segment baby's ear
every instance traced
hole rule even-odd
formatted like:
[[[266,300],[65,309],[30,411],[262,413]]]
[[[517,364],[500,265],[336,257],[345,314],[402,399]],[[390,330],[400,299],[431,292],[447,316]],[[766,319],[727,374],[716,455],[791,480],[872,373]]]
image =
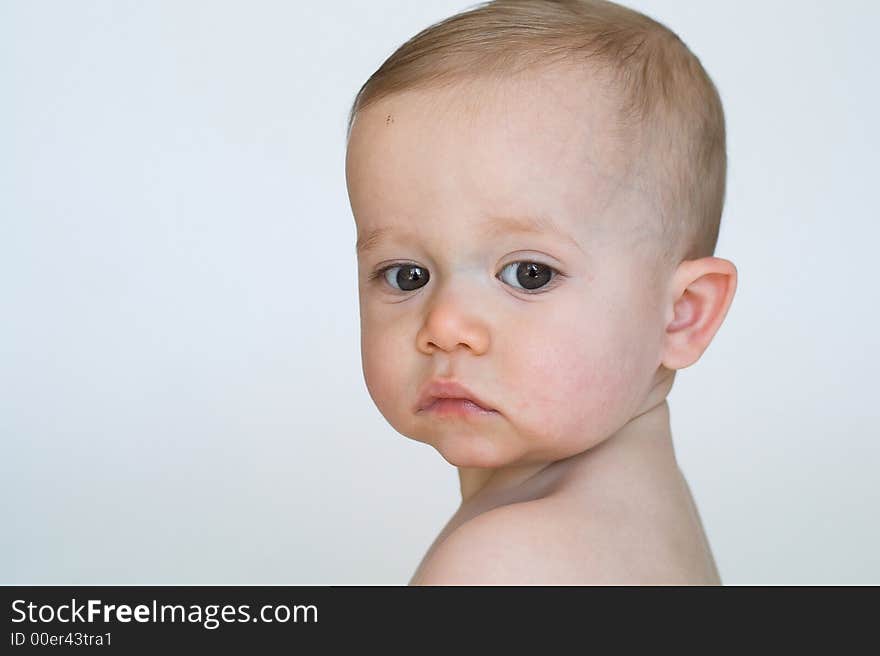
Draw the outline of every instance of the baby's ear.
[[[706,349],[724,320],[733,299],[737,284],[737,270],[731,261],[714,257],[707,257],[682,262],[671,279],[670,302],[666,309],[667,315],[666,337],[662,364],[671,370],[683,369],[696,362]]]

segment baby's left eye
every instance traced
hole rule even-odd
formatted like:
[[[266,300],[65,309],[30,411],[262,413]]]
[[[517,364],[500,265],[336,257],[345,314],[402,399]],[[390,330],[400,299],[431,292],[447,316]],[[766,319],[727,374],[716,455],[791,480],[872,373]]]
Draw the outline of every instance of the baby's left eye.
[[[499,275],[502,280],[513,286],[528,291],[538,289],[548,284],[558,273],[554,268],[537,262],[527,261],[521,261],[519,262],[514,262],[504,267]],[[513,277],[504,274],[512,271]]]

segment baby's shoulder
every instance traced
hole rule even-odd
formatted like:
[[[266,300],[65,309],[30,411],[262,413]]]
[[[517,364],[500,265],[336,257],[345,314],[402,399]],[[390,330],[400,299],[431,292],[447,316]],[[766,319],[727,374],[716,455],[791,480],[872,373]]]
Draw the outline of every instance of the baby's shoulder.
[[[542,498],[495,507],[461,524],[442,541],[424,564],[413,584],[430,585],[459,585],[482,584],[510,585],[525,584],[570,584],[576,581],[600,579],[600,574],[608,576],[607,570],[590,570],[600,565],[587,546],[599,531],[599,527],[591,527],[587,517],[575,508],[551,498]]]
[[[572,497],[550,496],[493,508],[466,521],[452,531],[428,557],[411,583],[425,585],[571,585],[715,584],[717,577],[701,549],[699,536],[675,521],[657,520],[657,513],[592,500],[588,503],[573,501]]]

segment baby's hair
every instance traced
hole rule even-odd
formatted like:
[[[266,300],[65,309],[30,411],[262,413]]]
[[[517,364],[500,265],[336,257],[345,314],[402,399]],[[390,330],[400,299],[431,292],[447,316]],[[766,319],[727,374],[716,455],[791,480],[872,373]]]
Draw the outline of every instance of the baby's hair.
[[[631,167],[651,180],[644,188],[658,210],[663,246],[653,253],[659,262],[669,265],[714,254],[725,197],[727,156],[724,113],[719,93],[697,57],[670,28],[638,12],[605,0],[497,0],[481,3],[426,28],[404,43],[374,72],[357,93],[348,117],[347,138],[358,113],[381,99],[403,91],[449,86],[464,80],[495,78],[562,62],[600,73],[616,91],[618,114],[615,132],[630,150]]]

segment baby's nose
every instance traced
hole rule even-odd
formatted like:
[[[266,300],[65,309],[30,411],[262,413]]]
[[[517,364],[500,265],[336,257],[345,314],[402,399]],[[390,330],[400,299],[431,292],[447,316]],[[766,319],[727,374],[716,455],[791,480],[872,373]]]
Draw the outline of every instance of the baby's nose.
[[[449,352],[463,346],[477,356],[487,352],[490,344],[490,334],[489,325],[479,307],[478,299],[466,299],[451,293],[444,293],[431,301],[425,315],[423,323],[417,336],[417,347],[422,353],[430,354],[438,350]]]

